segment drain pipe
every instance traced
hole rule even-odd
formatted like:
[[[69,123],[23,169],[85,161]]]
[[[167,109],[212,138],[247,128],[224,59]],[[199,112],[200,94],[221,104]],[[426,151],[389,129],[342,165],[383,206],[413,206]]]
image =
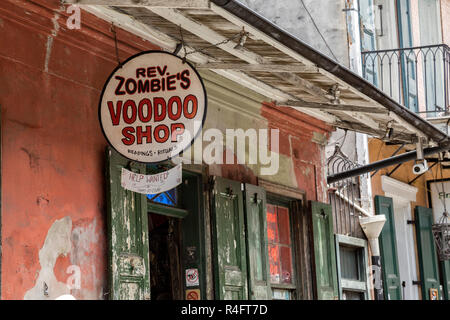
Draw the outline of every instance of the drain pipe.
[[[375,294],[375,300],[384,300],[383,286],[381,269],[380,254],[378,238],[386,221],[385,215],[375,215],[377,216],[364,217],[360,217],[359,219],[361,227],[369,241],[370,246],[372,254],[371,258],[372,264],[372,268],[373,282]]]

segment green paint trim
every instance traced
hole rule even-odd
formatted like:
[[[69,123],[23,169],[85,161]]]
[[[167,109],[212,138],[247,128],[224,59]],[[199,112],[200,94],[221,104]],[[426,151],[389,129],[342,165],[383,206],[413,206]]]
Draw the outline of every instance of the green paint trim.
[[[349,291],[352,291],[364,293],[364,296],[366,300],[367,292],[367,286],[365,282],[361,281],[350,280],[342,279],[341,281],[342,285],[342,289]]]
[[[319,300],[334,300],[339,298],[338,288],[336,250],[336,245],[334,233],[332,210],[331,205],[314,201],[309,201],[310,216],[312,227],[312,235],[313,245],[312,249],[315,278],[315,288],[316,298]],[[320,259],[321,254],[324,255],[329,254],[330,262],[326,267],[328,268],[320,268],[322,265]],[[321,287],[321,276],[327,277],[329,285]],[[323,252],[320,247],[321,240],[324,246],[326,246],[327,253]],[[322,233],[320,229],[322,226],[324,233]]]
[[[148,200],[147,201],[147,211],[155,211],[155,213],[163,215],[170,217],[179,218],[184,218],[189,214],[189,210],[179,209],[181,208],[168,207],[166,206],[153,203]]]
[[[351,246],[363,248],[367,247],[367,241],[363,239],[359,238],[352,237],[344,235],[338,234],[336,234],[336,240],[340,242],[338,243],[345,244]]]
[[[386,221],[380,234],[379,239],[382,281],[383,282],[384,296],[386,300],[402,300],[402,291],[400,285],[400,278],[396,238],[394,214],[393,198],[377,195],[374,197],[375,207],[375,214],[377,215],[384,214],[386,217]],[[395,294],[392,298],[391,293]]]
[[[369,290],[370,286],[370,282],[368,270],[368,248],[367,241],[363,239],[337,234],[335,236],[335,245],[337,273],[338,285],[338,291],[340,301],[343,295],[342,293],[344,289],[350,291],[360,292],[364,293],[364,299],[368,300],[370,296]],[[356,248],[362,249],[363,253],[358,258],[358,268],[359,276],[363,278],[361,281],[344,279],[341,276],[340,253],[340,247],[342,244],[348,246]]]
[[[439,298],[440,300],[442,296],[442,292],[440,288],[441,282],[441,278],[439,272],[439,264],[433,236],[432,234],[431,227],[434,222],[433,217],[432,209],[420,206],[416,206],[414,210],[415,216],[416,241],[417,245],[419,268],[419,275],[421,283],[422,300],[430,300],[429,289],[433,288],[438,290]],[[429,240],[428,244],[431,246],[432,250],[429,250],[426,241]]]

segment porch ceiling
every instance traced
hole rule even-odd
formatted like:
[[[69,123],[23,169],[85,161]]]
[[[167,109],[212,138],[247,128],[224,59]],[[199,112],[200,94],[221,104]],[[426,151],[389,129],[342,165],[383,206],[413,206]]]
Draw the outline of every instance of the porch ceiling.
[[[64,3],[75,3],[87,11],[118,26],[153,42],[168,51],[174,52],[183,37],[188,60],[199,69],[208,69],[251,89],[265,96],[280,105],[294,108],[339,128],[366,133],[379,138],[384,138],[390,126],[394,131],[389,140],[395,142],[415,143],[418,136],[428,137],[432,144],[449,139],[447,135],[425,120],[401,106],[366,81],[269,22],[254,12],[235,1],[183,0],[65,0]],[[239,47],[242,31],[249,33],[244,43]],[[178,53],[182,58],[186,52],[182,48]],[[224,3],[224,7],[215,3]]]

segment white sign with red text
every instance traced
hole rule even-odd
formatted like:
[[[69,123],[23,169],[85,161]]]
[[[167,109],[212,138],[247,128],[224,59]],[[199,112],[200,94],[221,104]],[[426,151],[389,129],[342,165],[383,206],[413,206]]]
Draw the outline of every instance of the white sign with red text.
[[[182,163],[172,168],[163,172],[151,175],[146,175],[130,171],[122,167],[121,184],[123,188],[135,192],[145,194],[156,194],[164,192],[172,189],[181,184],[182,180]]]
[[[111,74],[104,87],[99,106],[99,117],[103,132],[109,144],[121,154],[127,158],[141,162],[152,163],[164,161],[177,155],[190,146],[201,130],[206,116],[207,102],[206,91],[198,73],[189,63],[170,53],[161,51],[146,51],[138,54],[128,59]]]

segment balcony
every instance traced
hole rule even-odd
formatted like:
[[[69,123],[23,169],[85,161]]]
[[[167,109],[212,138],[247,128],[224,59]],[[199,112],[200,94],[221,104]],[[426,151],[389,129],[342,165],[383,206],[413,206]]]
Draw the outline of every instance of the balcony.
[[[419,114],[428,120],[436,124],[442,123],[446,126],[441,130],[449,132],[444,120],[450,119],[449,88],[450,56],[450,49],[446,44],[408,48],[362,52],[363,74],[364,78],[380,89],[392,98],[409,109]]]

